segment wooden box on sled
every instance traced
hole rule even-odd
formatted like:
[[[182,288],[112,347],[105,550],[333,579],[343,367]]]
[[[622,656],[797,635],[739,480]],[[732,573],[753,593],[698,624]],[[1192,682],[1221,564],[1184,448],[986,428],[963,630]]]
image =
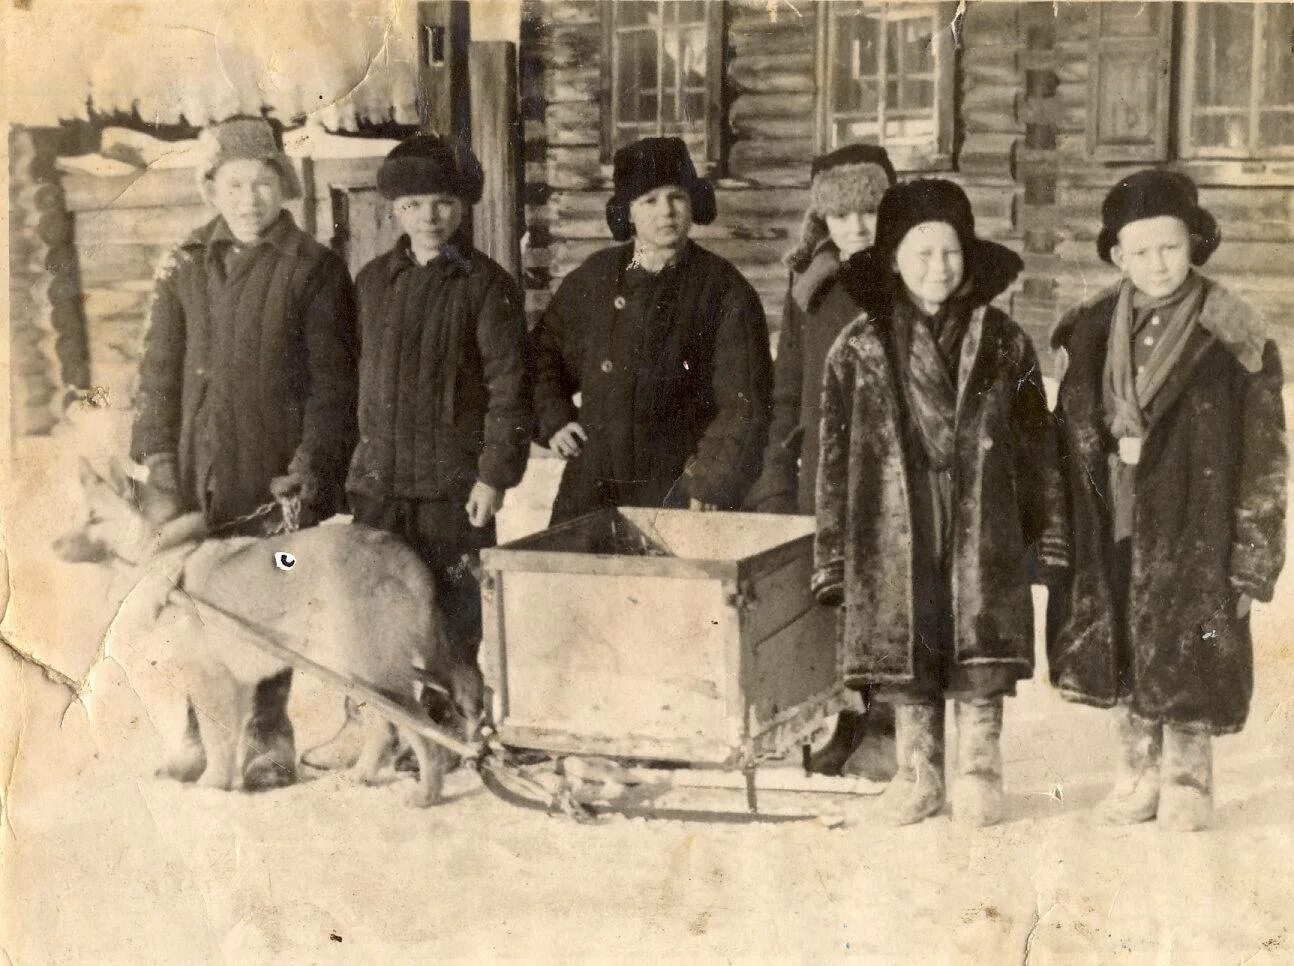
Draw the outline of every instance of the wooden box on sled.
[[[592,755],[733,767],[795,749],[795,742],[841,705],[835,654],[835,611],[815,604],[810,591],[814,525],[811,517],[635,508],[596,512],[482,553],[483,671],[495,694],[495,721],[505,744],[563,754]]]

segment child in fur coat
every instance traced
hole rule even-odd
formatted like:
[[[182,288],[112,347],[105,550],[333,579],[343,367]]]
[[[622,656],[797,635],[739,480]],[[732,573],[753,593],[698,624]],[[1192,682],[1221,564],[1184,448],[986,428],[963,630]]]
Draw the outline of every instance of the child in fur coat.
[[[1246,723],[1254,676],[1248,612],[1253,601],[1269,601],[1283,564],[1287,461],[1279,355],[1255,310],[1241,297],[1197,272],[1221,242],[1217,222],[1198,202],[1195,184],[1179,173],[1146,169],[1114,186],[1105,200],[1097,253],[1124,273],[1119,284],[1063,316],[1051,340],[1066,366],[1059,391],[1060,457],[1068,507],[1064,526],[1044,539],[1042,559],[1051,571],[1048,642],[1052,682],[1067,699],[1111,709],[1118,741],[1115,785],[1099,811],[1112,824],[1158,820],[1186,830],[1208,826],[1212,808],[1212,736],[1236,732]]]

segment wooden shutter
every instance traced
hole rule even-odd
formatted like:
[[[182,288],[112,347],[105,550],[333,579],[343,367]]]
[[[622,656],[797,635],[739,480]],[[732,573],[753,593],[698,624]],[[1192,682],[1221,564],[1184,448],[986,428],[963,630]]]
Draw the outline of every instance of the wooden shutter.
[[[1104,162],[1127,161],[1157,162],[1167,160],[1173,5],[1168,3],[1101,2],[1089,5],[1089,91],[1087,115],[1087,147],[1092,159]]]

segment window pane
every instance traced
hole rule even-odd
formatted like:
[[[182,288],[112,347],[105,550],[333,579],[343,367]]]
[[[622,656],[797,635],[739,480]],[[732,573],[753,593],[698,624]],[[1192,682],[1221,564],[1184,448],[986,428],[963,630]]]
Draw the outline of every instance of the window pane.
[[[880,141],[878,128],[875,120],[850,120],[839,122],[836,126],[836,145],[859,142],[876,143]]]
[[[1143,37],[1156,35],[1158,31],[1158,20],[1159,12],[1155,3],[1112,2],[1102,4],[1100,16],[1100,31],[1102,36],[1111,37]]]
[[[656,50],[654,34],[642,30],[619,35],[619,57],[614,86],[617,96],[619,117],[621,121],[655,120],[655,113],[643,116],[639,95],[654,92],[656,84]]]
[[[900,87],[899,107],[911,110],[933,111],[935,101],[933,80],[918,79],[904,81]]]
[[[699,123],[703,123],[705,119],[706,93],[702,92],[688,92],[683,99],[684,113],[683,120]]]
[[[682,70],[682,82],[685,87],[704,86],[706,77],[707,45],[707,37],[704,29],[686,31],[680,38],[681,51],[680,55]]]
[[[680,0],[680,2],[666,4],[675,7],[675,14],[679,23],[705,23],[705,5],[704,0]]]
[[[617,2],[612,5],[614,22],[616,26],[646,25],[649,14],[654,14],[657,6],[654,0],[647,2],[637,1],[633,2]]]
[[[1259,146],[1263,148],[1284,147],[1294,147],[1294,111],[1263,112],[1260,117],[1259,128]]]
[[[909,73],[929,73],[934,70],[932,35],[932,22],[923,17],[888,23],[887,71],[892,75],[903,75]]]
[[[641,94],[638,98],[638,111],[635,117],[641,121],[656,121],[658,110],[658,97],[654,94]]]
[[[1246,115],[1240,114],[1198,115],[1194,118],[1192,140],[1200,148],[1223,148],[1235,150],[1246,150],[1248,145],[1248,120]]]
[[[899,145],[904,144],[923,145],[931,142],[935,135],[933,119],[929,117],[891,119],[887,114],[885,129],[885,144],[890,145]]]
[[[1261,98],[1266,106],[1294,106],[1294,32],[1294,4],[1270,4],[1265,7],[1266,12],[1264,66],[1265,85]]]
[[[1252,40],[1252,9],[1246,4],[1200,4],[1197,8],[1196,90],[1195,103],[1202,106],[1248,106],[1250,93],[1250,74],[1253,57]]]

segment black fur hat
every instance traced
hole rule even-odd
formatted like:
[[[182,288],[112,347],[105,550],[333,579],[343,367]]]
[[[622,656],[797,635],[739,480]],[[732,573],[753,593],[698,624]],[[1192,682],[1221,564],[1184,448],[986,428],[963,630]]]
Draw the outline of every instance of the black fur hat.
[[[392,200],[404,195],[421,194],[450,194],[458,196],[469,206],[479,202],[483,189],[483,173],[479,162],[469,148],[452,139],[430,134],[418,134],[404,140],[389,152],[376,174],[377,187],[383,196]]]
[[[1187,175],[1162,169],[1146,169],[1125,177],[1107,195],[1102,206],[1103,225],[1097,240],[1097,251],[1102,260],[1112,263],[1111,250],[1118,242],[1118,233],[1124,226],[1135,221],[1163,216],[1176,217],[1185,223],[1192,238],[1191,259],[1196,266],[1204,264],[1221,243],[1220,230],[1214,217],[1198,204],[1198,191],[1193,181]]]
[[[1022,259],[1008,247],[976,237],[972,207],[963,190],[953,182],[942,179],[919,179],[896,185],[887,190],[879,205],[875,244],[851,258],[845,278],[848,290],[861,305],[870,310],[880,310],[893,290],[894,256],[905,236],[917,225],[927,222],[944,222],[952,227],[961,243],[965,272],[971,284],[966,296],[975,305],[986,304],[1008,288],[1023,269]]]
[[[712,186],[698,176],[685,143],[678,137],[653,137],[641,139],[617,151],[613,160],[614,193],[606,204],[606,217],[613,237],[618,241],[628,240],[634,234],[628,207],[636,198],[666,185],[679,185],[690,195],[693,223],[707,225],[713,222],[717,214],[715,194]]]

